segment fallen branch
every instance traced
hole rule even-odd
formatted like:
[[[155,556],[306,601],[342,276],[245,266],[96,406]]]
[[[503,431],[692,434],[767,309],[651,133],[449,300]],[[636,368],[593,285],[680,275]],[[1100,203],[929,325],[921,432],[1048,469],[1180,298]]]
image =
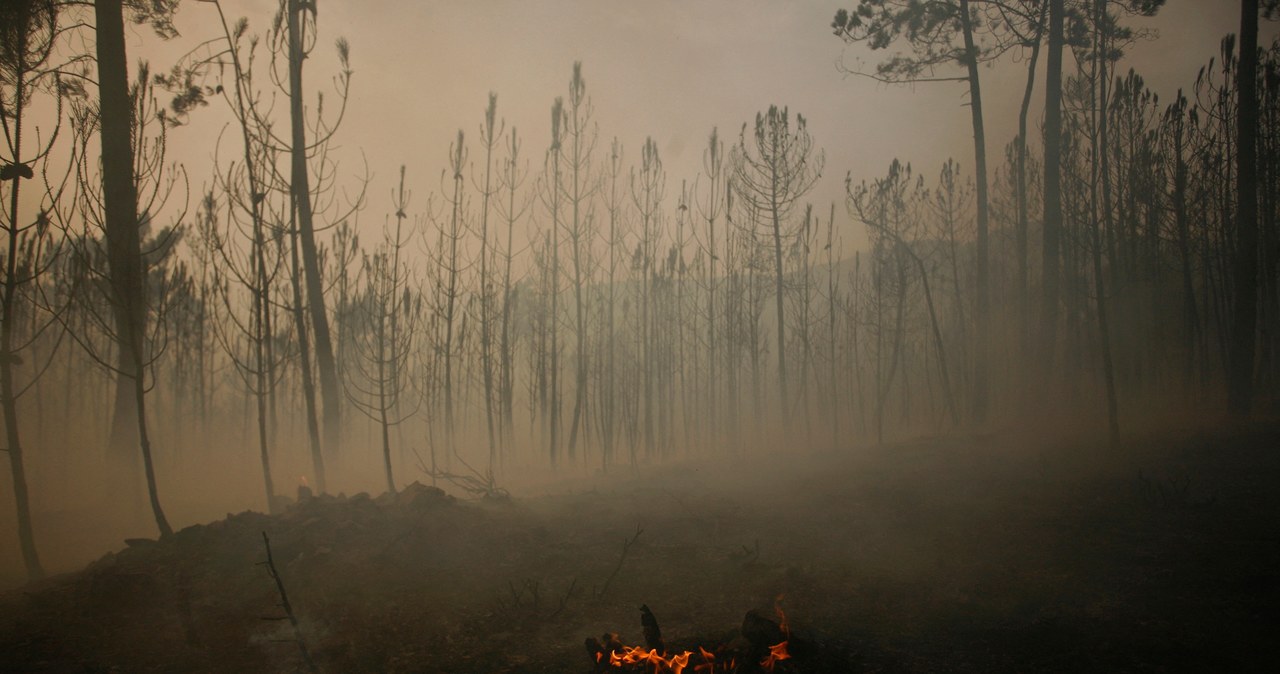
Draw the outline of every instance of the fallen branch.
[[[275,582],[281,600],[279,606],[285,611],[285,617],[291,625],[294,633],[294,640],[298,646],[301,657],[308,670],[314,674],[318,674],[319,671],[309,652],[304,639],[281,578],[274,564],[269,538],[264,530],[262,536],[266,550],[266,561],[259,563],[266,566],[272,578]]]
[[[470,474],[459,474],[433,468],[428,468],[416,448],[410,447],[418,461],[419,470],[434,480],[445,480],[475,497],[504,499],[509,498],[509,492],[496,484],[496,478],[491,468],[483,472],[473,467],[455,452],[454,457],[468,470]]]
[[[759,561],[760,555],[760,545],[758,537],[754,543],[754,549],[743,544],[740,551],[730,551],[729,558],[733,561],[739,564],[745,569],[754,565]]]
[[[1140,492],[1145,501],[1153,504],[1157,503],[1167,509],[1197,507],[1213,505],[1217,499],[1217,494],[1213,493],[1201,499],[1193,498],[1191,491],[1191,476],[1185,472],[1167,476],[1151,475],[1140,469],[1138,473],[1138,484]]]
[[[575,596],[577,577],[574,577],[571,582],[566,591],[559,601],[557,608],[548,616],[549,620],[557,617],[566,609],[568,602]]]
[[[624,541],[618,563],[595,596],[597,601],[606,596],[609,587],[620,571],[630,549],[645,530],[638,525],[636,532],[630,539]]]

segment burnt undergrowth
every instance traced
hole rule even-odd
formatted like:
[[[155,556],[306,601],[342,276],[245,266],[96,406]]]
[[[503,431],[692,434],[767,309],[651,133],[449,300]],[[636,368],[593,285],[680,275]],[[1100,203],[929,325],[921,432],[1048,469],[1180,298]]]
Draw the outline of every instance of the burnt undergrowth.
[[[647,640],[636,611],[643,604],[661,619],[668,652],[748,653],[743,615],[785,605],[792,648],[805,655],[775,671],[1243,671],[1267,669],[1268,628],[1280,618],[1280,431],[1263,426],[1132,436],[1118,452],[1081,438],[1030,451],[1018,437],[928,439],[845,455],[757,461],[756,468],[709,464],[656,467],[600,480],[589,490],[530,498],[460,500],[416,483],[391,496],[304,497],[276,516],[247,512],[183,529],[163,541],[134,539],[81,570],[9,592],[0,599],[0,670],[31,672],[290,672],[308,668],[298,644],[321,672],[608,672],[583,649],[584,640],[640,645]],[[294,620],[281,620],[281,593],[264,563],[264,534]]]

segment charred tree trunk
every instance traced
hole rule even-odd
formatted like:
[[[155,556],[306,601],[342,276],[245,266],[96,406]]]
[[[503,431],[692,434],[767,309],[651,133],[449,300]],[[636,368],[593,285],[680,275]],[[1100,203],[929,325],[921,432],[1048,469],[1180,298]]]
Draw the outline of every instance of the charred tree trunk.
[[[1064,36],[1064,0],[1047,0],[1049,4],[1049,23],[1045,103],[1044,138],[1043,196],[1044,200],[1042,266],[1041,362],[1046,374],[1052,374],[1056,350],[1055,346],[1059,311],[1060,287],[1061,234],[1063,219],[1061,184],[1062,97],[1062,76]]]
[[[29,581],[43,577],[44,572],[38,556],[32,524],[23,450],[20,435],[13,367],[17,359],[13,353],[15,313],[19,271],[17,258],[19,246],[19,195],[22,176],[15,170],[11,180],[10,205],[6,230],[7,248],[4,285],[0,321],[0,401],[2,405],[6,432],[6,446],[12,477],[20,547]],[[26,67],[24,59],[27,52],[26,33],[21,31],[14,53],[17,57],[14,99],[12,103],[13,135],[11,139],[13,151],[12,167],[22,166],[21,146],[25,99],[25,81]],[[28,15],[19,18],[24,25],[31,20]]]
[[[291,192],[302,251],[302,261],[305,274],[307,302],[313,331],[323,407],[325,446],[330,453],[336,451],[340,438],[340,391],[327,313],[316,242],[307,159],[306,129],[303,111],[302,67],[305,56],[302,43],[304,12],[311,12],[314,21],[315,4],[296,0],[288,0],[289,82],[291,134]]]
[[[1027,120],[1034,87],[1036,69],[1039,58],[1045,16],[1049,2],[1043,2],[1028,65],[1026,85],[1019,112],[1016,166],[1016,182],[1017,217],[1016,230],[1017,288],[1021,331],[1019,348],[1024,362],[1030,355],[1030,324],[1028,244],[1029,214],[1026,167],[1027,157]]]
[[[589,185],[583,185],[589,179],[589,156],[594,146],[595,135],[587,137],[591,103],[585,98],[585,82],[581,74],[581,61],[574,63],[570,89],[568,116],[568,131],[572,138],[570,164],[572,221],[570,230],[575,316],[575,389],[568,444],[568,459],[575,460],[580,429],[585,425],[584,415],[587,398],[588,375],[586,306],[583,291],[589,282],[585,248],[589,249],[588,214],[584,212],[583,205],[595,190]]]
[[[1188,391],[1194,389],[1199,319],[1196,300],[1192,263],[1189,217],[1187,211],[1188,174],[1185,150],[1186,99],[1179,94],[1178,101],[1170,111],[1174,137],[1174,182],[1173,205],[1178,238],[1178,246],[1183,298],[1183,342],[1184,356],[1183,379]]]
[[[1099,207],[1108,230],[1112,229],[1112,218],[1110,198],[1108,135],[1109,102],[1107,65],[1104,55],[1107,45],[1104,27],[1106,0],[1098,0],[1096,4],[1094,61],[1093,67],[1094,89],[1097,98],[1092,110],[1095,120],[1095,128],[1091,138],[1090,225],[1095,300],[1107,403],[1109,438],[1113,449],[1118,446],[1120,431],[1113,356],[1108,313],[1108,301],[1102,263],[1102,238],[1099,228]],[[1100,204],[1098,194],[1099,186],[1103,192]]]
[[[1258,0],[1242,0],[1239,65],[1236,73],[1238,94],[1237,125],[1237,227],[1235,276],[1230,337],[1228,392],[1229,407],[1234,414],[1248,416],[1252,407],[1258,290],[1257,251],[1258,238],[1257,177],[1258,98],[1257,91],[1258,49]]]
[[[976,287],[977,301],[973,415],[980,424],[986,418],[988,402],[988,359],[990,334],[989,317],[989,219],[988,188],[984,122],[978,64],[978,54],[973,35],[973,29],[968,0],[959,0],[961,24],[966,53],[964,59],[967,70],[975,153],[977,214],[977,235]]]
[[[311,344],[303,301],[298,229],[295,221],[290,228],[291,267],[290,282],[292,293],[292,315],[299,347],[299,368],[302,386],[309,444],[313,460],[313,467],[316,471],[317,486],[323,494],[325,489],[319,422],[315,400],[316,394],[311,362]]]
[[[150,505],[161,537],[172,533],[160,503],[146,428],[143,347],[146,329],[144,272],[137,213],[137,199],[132,141],[132,107],[128,84],[122,5],[121,0],[104,0],[95,4],[100,111],[104,218],[106,229],[111,298],[115,314],[118,367],[115,415],[112,426],[112,445],[117,448],[136,440],[140,446]],[[135,435],[126,430],[130,414]]]
[[[492,286],[489,275],[489,231],[488,222],[491,196],[492,156],[497,139],[495,134],[496,94],[490,93],[481,140],[485,149],[485,176],[482,195],[481,230],[481,247],[479,265],[481,347],[482,373],[484,392],[484,408],[489,455],[489,470],[493,472],[498,453],[493,404],[494,400],[494,383],[492,357],[492,333],[491,318]]]

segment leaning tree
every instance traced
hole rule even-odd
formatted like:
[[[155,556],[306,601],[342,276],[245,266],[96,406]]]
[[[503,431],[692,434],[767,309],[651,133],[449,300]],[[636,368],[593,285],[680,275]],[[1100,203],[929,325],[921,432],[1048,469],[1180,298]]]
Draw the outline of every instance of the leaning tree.
[[[33,532],[17,401],[45,371],[54,351],[41,353],[31,347],[55,322],[56,314],[41,311],[37,286],[40,277],[56,258],[59,247],[43,203],[34,217],[24,216],[20,187],[35,176],[35,166],[44,166],[56,142],[61,124],[62,87],[50,67],[60,29],[58,9],[51,0],[21,0],[0,5],[0,125],[3,129],[5,145],[0,146],[0,189],[8,188],[8,204],[0,218],[0,236],[4,246],[3,287],[0,291],[0,404],[3,408],[5,442],[13,483],[20,547],[28,576],[32,581],[43,576]],[[47,94],[57,101],[59,114],[49,135],[29,134],[35,141],[23,146],[23,134],[33,96]],[[58,199],[57,186],[52,185],[47,198]],[[27,364],[23,351],[34,361]],[[25,370],[19,383],[19,369]]]
[[[854,71],[884,83],[963,82],[967,84],[975,151],[977,226],[977,314],[976,318],[977,334],[973,411],[976,420],[984,420],[988,403],[989,293],[989,211],[986,150],[979,64],[999,57],[1003,52],[1023,41],[1009,39],[1010,27],[1036,14],[1012,3],[995,3],[982,0],[937,0],[926,2],[915,0],[860,0],[855,10],[838,10],[832,23],[833,32],[848,44],[862,43],[874,50],[886,49],[900,40],[908,45],[911,54],[895,54],[882,61],[873,73]],[[939,67],[963,67],[964,75],[937,74]],[[997,13],[983,12],[973,5],[999,5]]]

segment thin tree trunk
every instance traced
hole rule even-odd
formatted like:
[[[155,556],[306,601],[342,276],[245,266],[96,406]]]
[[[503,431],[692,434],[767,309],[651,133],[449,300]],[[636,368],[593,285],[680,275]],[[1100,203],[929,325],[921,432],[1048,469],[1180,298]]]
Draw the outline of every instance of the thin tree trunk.
[[[14,338],[13,329],[19,270],[17,260],[19,244],[19,196],[22,177],[15,174],[12,179],[7,234],[6,270],[0,321],[0,401],[3,405],[6,434],[6,445],[12,477],[20,546],[28,579],[35,580],[43,578],[44,572],[38,556],[33,529],[24,461],[24,455],[19,432],[13,368],[16,358],[12,352]],[[25,99],[25,55],[27,51],[26,32],[21,32],[15,51],[17,61],[15,68],[14,97],[11,114],[14,121],[12,141],[14,167],[22,165],[21,146]]]
[[[236,114],[240,121],[246,176],[249,183],[249,197],[253,236],[251,263],[257,287],[252,288],[253,302],[255,371],[259,445],[268,510],[274,510],[275,495],[269,455],[269,437],[268,402],[274,413],[274,388],[270,292],[270,281],[266,270],[264,225],[261,205],[266,196],[258,182],[252,147],[252,139],[248,129],[249,117],[244,98],[242,65],[220,4],[216,6],[232,60],[235,89]],[[320,494],[326,490],[323,463],[318,446],[313,446],[313,469]],[[207,403],[203,401],[204,355],[200,353],[201,403],[202,418],[204,417]]]
[[[1177,230],[1183,297],[1183,312],[1184,384],[1190,392],[1194,388],[1198,329],[1199,321],[1194,286],[1191,257],[1191,247],[1187,209],[1187,169],[1184,151],[1184,130],[1186,121],[1185,98],[1180,97],[1175,109],[1176,119],[1172,120],[1175,129],[1174,146],[1174,190],[1173,201]]]
[[[315,400],[316,394],[311,365],[311,349],[305,312],[303,306],[299,239],[296,223],[291,223],[290,232],[292,307],[293,318],[299,347],[299,366],[306,417],[306,423],[317,486],[323,494],[325,490],[325,476],[318,417]]]
[[[130,439],[139,443],[152,513],[162,537],[172,533],[160,504],[146,431],[142,356],[146,321],[144,274],[136,209],[137,202],[132,141],[132,106],[129,92],[121,0],[104,0],[95,4],[99,88],[104,211],[113,308],[115,312],[119,363],[115,417],[113,421],[112,446]],[[135,435],[124,430],[125,416],[133,415]],[[130,395],[133,401],[121,400]]]
[[[254,394],[256,405],[258,439],[268,512],[274,512],[275,495],[270,463],[267,422],[267,408],[266,403],[268,382],[267,378],[266,343],[271,337],[266,331],[266,283],[264,242],[257,221],[255,225],[252,259],[258,286],[253,289],[253,327],[254,371],[255,377]]]
[[[148,433],[146,414],[145,395],[146,389],[142,374],[142,367],[138,367],[138,377],[133,379],[133,386],[137,412],[136,419],[150,504],[161,538],[165,538],[172,535],[173,531],[167,520],[162,508],[159,497],[152,455],[152,450]],[[141,357],[139,353],[136,357],[140,363]]]
[[[314,19],[314,5],[309,5],[301,0],[288,0],[289,86],[291,130],[291,194],[301,243],[303,268],[305,273],[307,301],[313,330],[323,406],[325,446],[329,452],[335,452],[341,439],[340,424],[340,392],[320,270],[315,236],[307,160],[306,130],[303,109],[302,69],[304,57],[302,42],[304,12],[311,11]]]
[[[899,245],[914,262],[920,274],[936,350],[939,362],[939,371],[944,392],[944,397],[953,424],[959,424],[959,414],[950,381],[949,371],[944,342],[933,299],[927,271],[921,258],[903,242],[899,239]]]
[[[575,390],[568,445],[568,457],[570,461],[575,460],[580,427],[584,424],[583,415],[587,394],[586,311],[583,295],[584,286],[588,280],[584,278],[583,241],[585,236],[582,203],[591,191],[584,194],[581,173],[587,160],[584,155],[590,148],[583,148],[584,119],[580,113],[584,104],[585,84],[581,76],[581,62],[575,62],[570,94],[570,111],[572,142],[571,156],[572,204],[572,226],[571,233],[575,318]]]
[[[780,207],[779,202],[779,177],[776,172],[776,165],[771,164],[771,176],[770,209],[774,255],[775,295],[777,344],[776,349],[778,361],[779,405],[784,432],[789,431],[791,426],[790,419],[788,383],[786,361],[785,320],[783,288],[785,282],[783,262]],[[780,151],[777,145],[777,130],[771,135],[774,143],[772,156],[776,157]]]
[[[514,224],[517,217],[515,194],[519,182],[518,169],[518,154],[519,146],[516,130],[513,126],[511,133],[511,141],[506,185],[508,189],[507,238],[504,256],[502,319],[500,338],[501,363],[500,377],[502,426],[506,440],[504,447],[514,441],[514,392],[513,361],[511,330],[512,291],[511,284],[511,271],[513,256],[513,238]]]
[[[489,470],[493,472],[498,454],[493,405],[494,395],[491,334],[491,308],[492,294],[488,268],[489,252],[488,216],[491,196],[492,154],[495,143],[496,94],[490,93],[485,119],[485,133],[480,137],[485,147],[485,179],[482,197],[480,275],[480,294],[481,351],[484,394],[484,408],[489,454]]]
[[[988,400],[988,360],[990,332],[989,319],[989,221],[988,188],[984,122],[978,64],[968,0],[959,0],[961,23],[966,52],[965,63],[967,67],[975,151],[977,216],[977,237],[976,284],[977,302],[973,413],[975,420],[981,423],[986,419]]]
[[[1237,214],[1236,269],[1233,295],[1229,361],[1228,394],[1229,407],[1235,415],[1249,416],[1253,400],[1258,281],[1257,246],[1258,242],[1257,179],[1258,96],[1257,89],[1258,49],[1258,0],[1241,0],[1240,58],[1237,73],[1238,104],[1237,115]]]
[[[828,335],[830,378],[830,394],[831,398],[829,413],[831,417],[832,450],[839,446],[840,424],[840,404],[836,330],[836,286],[834,268],[834,242],[833,238],[834,226],[835,205],[832,201],[828,227],[826,249],[827,255],[828,293]]]
[[[378,396],[378,418],[387,489],[390,494],[396,493],[392,467],[388,411],[392,405],[388,402],[387,388],[388,376],[386,370],[389,360],[386,352],[387,338],[387,307],[390,306],[392,315],[396,314],[394,284],[394,279],[390,282],[392,290],[388,293],[384,287],[377,294],[379,315],[376,329],[378,344],[377,360]],[[396,346],[393,341],[391,358],[394,362]],[[390,273],[395,274],[398,270],[398,264]]]
[[[1097,0],[1095,24],[1096,38],[1095,42],[1093,75],[1095,82],[1093,90],[1098,98],[1092,110],[1096,120],[1091,149],[1090,214],[1089,220],[1091,231],[1094,286],[1100,345],[1103,361],[1103,373],[1106,391],[1110,441],[1113,449],[1118,446],[1120,430],[1113,358],[1107,309],[1108,303],[1102,263],[1102,240],[1099,229],[1099,205],[1109,231],[1112,225],[1111,218],[1107,127],[1109,114],[1108,73],[1103,55],[1107,48],[1104,27],[1106,0]],[[1102,183],[1102,204],[1098,200],[1099,177]]]
[[[1028,65],[1026,84],[1019,112],[1016,169],[1017,222],[1016,227],[1017,285],[1021,334],[1019,347],[1024,360],[1030,356],[1030,328],[1028,243],[1029,215],[1026,168],[1027,156],[1027,120],[1034,87],[1035,75],[1041,47],[1045,16],[1048,9],[1048,2],[1042,2],[1039,21],[1037,22],[1035,39]]]
[[[1045,375],[1053,374],[1060,294],[1060,242],[1063,219],[1061,187],[1062,93],[1062,76],[1064,36],[1064,0],[1047,0],[1049,4],[1049,25],[1045,100],[1043,190],[1044,207],[1043,226],[1041,346],[1042,352],[1041,360]]]
[[[563,111],[561,98],[556,100],[552,110],[553,143],[550,151],[552,155],[552,213],[550,251],[551,258],[550,279],[550,314],[549,318],[550,340],[549,366],[550,406],[549,455],[553,467],[558,463],[560,423],[561,412],[559,390],[559,284],[560,280],[559,247],[560,243],[559,236],[560,223],[559,219],[560,169],[559,161],[561,140],[561,127]]]
[[[455,146],[450,155],[451,168],[454,184],[448,238],[448,279],[445,294],[445,336],[443,348],[444,370],[443,390],[445,441],[448,445],[446,455],[446,461],[456,453],[456,420],[454,410],[454,327],[458,289],[458,241],[460,237],[461,221],[463,174],[465,159],[463,131],[459,130]]]

